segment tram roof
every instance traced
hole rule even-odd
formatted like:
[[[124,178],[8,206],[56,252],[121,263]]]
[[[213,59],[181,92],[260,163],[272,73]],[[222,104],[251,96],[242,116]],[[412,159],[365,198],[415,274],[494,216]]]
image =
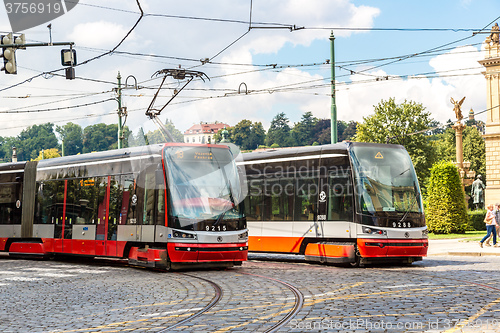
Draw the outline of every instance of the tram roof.
[[[85,162],[112,160],[124,159],[136,156],[161,155],[161,152],[165,144],[156,144],[147,146],[134,147],[90,153],[75,155],[61,157],[41,160],[38,162],[39,167],[44,167],[55,166],[65,164],[75,164]]]
[[[0,171],[21,170],[20,171],[22,172],[24,169],[26,164],[25,160],[24,162],[15,162],[1,163],[0,166]]]
[[[309,146],[294,147],[278,149],[274,149],[254,152],[248,153],[243,153],[243,160],[245,161],[260,160],[280,158],[292,158],[298,156],[313,155],[317,155],[327,153],[340,153],[347,154],[347,151],[349,143],[345,142],[325,145]]]
[[[341,143],[323,145],[311,146],[290,147],[288,148],[272,149],[247,153],[243,153],[243,161],[249,161],[282,158],[290,158],[309,155],[343,154],[347,154],[349,147],[354,146],[367,146],[375,148],[390,147],[404,149],[404,147],[400,145],[375,143],[355,142],[339,142]]]

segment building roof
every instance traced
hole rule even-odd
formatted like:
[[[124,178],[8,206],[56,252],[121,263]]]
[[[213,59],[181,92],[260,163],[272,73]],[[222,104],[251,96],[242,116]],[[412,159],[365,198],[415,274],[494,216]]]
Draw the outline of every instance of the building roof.
[[[214,134],[225,127],[229,127],[229,125],[218,121],[212,123],[204,122],[197,124],[192,125],[189,129],[184,132],[184,135],[197,134]]]

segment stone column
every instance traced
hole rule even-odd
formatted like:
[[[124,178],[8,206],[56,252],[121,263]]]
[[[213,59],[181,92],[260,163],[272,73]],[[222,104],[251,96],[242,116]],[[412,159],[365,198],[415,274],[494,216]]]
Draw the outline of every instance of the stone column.
[[[457,168],[460,170],[458,171],[463,170],[463,141],[462,139],[463,135],[463,131],[466,126],[459,121],[458,121],[452,126],[455,130],[456,134],[456,152]]]
[[[485,45],[485,59],[478,62],[485,67],[484,75],[486,79],[487,99],[487,117],[484,137],[486,146],[486,179],[485,204],[500,202],[500,106],[500,44],[498,40],[498,33],[496,29],[499,26],[495,24],[490,35],[486,38]]]

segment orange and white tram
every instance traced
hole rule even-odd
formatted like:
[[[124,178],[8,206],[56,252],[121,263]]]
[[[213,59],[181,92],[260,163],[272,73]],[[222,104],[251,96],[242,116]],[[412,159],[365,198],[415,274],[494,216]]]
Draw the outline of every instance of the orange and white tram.
[[[123,258],[136,265],[166,269],[182,267],[188,265],[221,266],[241,265],[247,258],[247,246],[248,236],[242,203],[243,198],[236,166],[232,155],[227,146],[169,143],[71,156],[38,161],[0,164],[0,251],[15,255],[32,255],[37,256],[72,255]]]
[[[357,265],[361,263],[397,261],[407,263],[420,260],[427,254],[428,242],[427,231],[418,181],[410,158],[403,146],[395,145],[344,142],[330,145],[289,148],[243,154],[243,161],[236,164],[245,167],[248,190],[245,206],[249,232],[249,251],[301,254],[305,256],[306,260]]]

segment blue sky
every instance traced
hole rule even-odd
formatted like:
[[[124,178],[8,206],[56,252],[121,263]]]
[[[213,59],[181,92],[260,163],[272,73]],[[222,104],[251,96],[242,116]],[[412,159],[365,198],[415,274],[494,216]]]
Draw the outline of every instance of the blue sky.
[[[212,80],[206,83],[194,82],[159,116],[163,120],[169,117],[181,131],[200,121],[223,121],[233,125],[243,119],[262,122],[266,128],[277,112],[285,112],[293,125],[306,110],[321,118],[330,117],[330,68],[327,64],[305,67],[299,65],[323,62],[330,57],[329,28],[422,29],[481,29],[495,20],[500,22],[500,1],[384,1],[314,0],[308,1],[252,0],[252,21],[291,24],[299,27],[327,29],[304,29],[291,32],[285,29],[255,29],[248,32],[250,1],[211,0],[183,1],[138,0],[144,11],[146,15],[117,50],[144,54],[142,56],[117,54],[109,55],[76,68],[77,80],[69,81],[61,77],[44,75],[15,87],[11,87],[41,73],[60,68],[58,47],[34,48],[17,51],[18,75],[0,74],[0,107],[2,136],[16,135],[25,127],[50,121],[60,126],[70,121],[86,126],[99,122],[114,123],[117,119],[115,101],[101,101],[115,97],[112,90],[118,70],[124,78],[133,74],[145,89],[124,91],[123,101],[130,111],[127,124],[135,133],[140,126],[147,132],[156,128],[144,113],[159,82],[150,76],[159,69],[182,67],[204,71]],[[481,44],[487,35],[481,34],[472,37],[472,31],[374,31],[335,30],[335,49],[337,68],[337,99],[339,119],[361,121],[373,112],[373,106],[382,100],[394,97],[399,103],[406,99],[423,104],[436,120],[443,122],[453,117],[451,98],[459,99],[466,95],[463,111],[472,108],[477,112],[486,109],[485,83],[478,60],[482,59]],[[137,1],[110,1],[83,0],[71,11],[52,22],[53,41],[75,41],[79,62],[113,49],[139,18]],[[383,63],[352,64],[353,60],[363,60],[398,57],[422,52],[462,39],[466,39],[425,57],[414,57],[376,68],[370,68]],[[48,29],[43,25],[24,31],[28,42],[48,41]],[[167,89],[160,94],[159,102],[165,102],[180,83],[168,79]],[[8,32],[10,28],[4,8],[0,12],[0,31]],[[236,20],[243,23],[168,17],[164,15],[178,15],[183,17]],[[248,86],[249,94],[235,94],[242,81]],[[222,51],[211,63],[202,66],[197,59],[210,58]],[[278,64],[275,69],[258,66],[266,64]],[[143,56],[147,54],[178,58],[160,58]],[[32,110],[32,112],[11,114],[5,112]],[[423,73],[435,73],[431,76],[412,77]],[[278,65],[292,65],[287,69]]]

